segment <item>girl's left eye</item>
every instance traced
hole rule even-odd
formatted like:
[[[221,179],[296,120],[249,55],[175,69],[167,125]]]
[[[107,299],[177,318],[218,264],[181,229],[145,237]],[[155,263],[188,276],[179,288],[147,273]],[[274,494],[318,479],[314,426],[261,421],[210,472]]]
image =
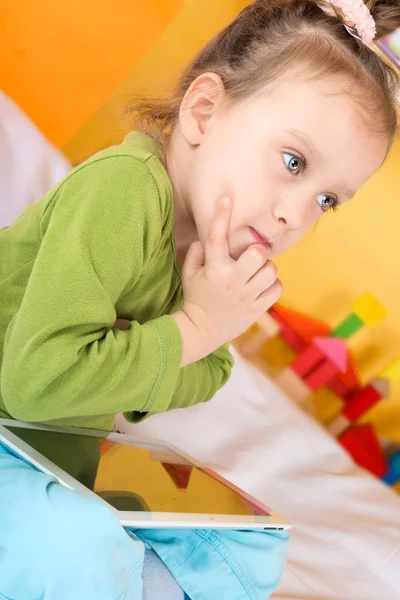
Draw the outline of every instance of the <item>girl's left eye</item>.
[[[317,197],[317,201],[323,211],[325,212],[329,210],[336,210],[338,207],[338,201],[336,197],[332,195],[328,194],[319,194]]]
[[[305,163],[304,159],[296,155],[291,153],[286,152],[282,155],[287,168],[291,173],[296,175],[303,171],[305,167]]]

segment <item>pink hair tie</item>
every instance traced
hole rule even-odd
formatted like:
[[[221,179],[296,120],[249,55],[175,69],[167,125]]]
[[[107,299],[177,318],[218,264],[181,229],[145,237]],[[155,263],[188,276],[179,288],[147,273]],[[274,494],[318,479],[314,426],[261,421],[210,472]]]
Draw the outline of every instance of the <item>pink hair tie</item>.
[[[376,36],[376,27],[375,22],[368,8],[362,0],[329,0],[329,1],[333,8],[322,6],[320,7],[328,14],[334,16],[337,14],[335,8],[340,9],[344,19],[344,25],[347,31],[354,37],[358,39],[367,45],[371,45]]]

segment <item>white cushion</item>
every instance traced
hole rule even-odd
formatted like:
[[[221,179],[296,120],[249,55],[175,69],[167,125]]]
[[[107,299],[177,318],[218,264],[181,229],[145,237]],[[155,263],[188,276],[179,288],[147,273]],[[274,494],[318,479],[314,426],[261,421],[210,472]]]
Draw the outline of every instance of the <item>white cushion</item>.
[[[0,228],[10,224],[21,214],[27,205],[39,199],[43,194],[68,173],[70,167],[66,159],[56,150],[12,100],[0,91]]]

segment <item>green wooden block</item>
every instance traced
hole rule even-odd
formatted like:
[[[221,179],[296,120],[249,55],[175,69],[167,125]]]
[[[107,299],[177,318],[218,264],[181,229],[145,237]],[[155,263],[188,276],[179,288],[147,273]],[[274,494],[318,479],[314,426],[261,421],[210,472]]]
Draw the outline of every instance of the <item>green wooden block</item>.
[[[351,314],[334,329],[331,333],[331,337],[336,337],[346,339],[350,337],[360,329],[364,324],[362,320],[355,314]]]

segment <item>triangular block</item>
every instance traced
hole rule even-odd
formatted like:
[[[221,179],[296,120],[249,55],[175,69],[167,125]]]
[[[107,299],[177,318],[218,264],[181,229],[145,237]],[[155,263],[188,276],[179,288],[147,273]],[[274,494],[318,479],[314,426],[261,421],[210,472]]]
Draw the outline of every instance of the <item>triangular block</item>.
[[[346,371],[348,360],[348,351],[345,342],[339,338],[319,337],[313,339],[313,344],[325,355],[328,360],[336,366],[339,371],[344,372]]]
[[[384,455],[380,445],[379,440],[370,424],[365,424],[357,427],[352,427],[346,431],[339,439],[340,444],[346,449],[356,463],[360,466],[366,469],[378,477],[382,477],[388,472],[388,466]]]
[[[279,321],[284,323],[305,341],[310,342],[315,337],[319,337],[328,336],[330,332],[330,327],[326,324],[320,321],[316,320],[297,312],[278,305],[275,305],[270,311],[273,317],[277,316]]]
[[[355,363],[354,358],[349,350],[347,350],[347,367],[344,373],[337,373],[337,379],[350,391],[361,387],[361,382],[359,377],[357,368]]]

